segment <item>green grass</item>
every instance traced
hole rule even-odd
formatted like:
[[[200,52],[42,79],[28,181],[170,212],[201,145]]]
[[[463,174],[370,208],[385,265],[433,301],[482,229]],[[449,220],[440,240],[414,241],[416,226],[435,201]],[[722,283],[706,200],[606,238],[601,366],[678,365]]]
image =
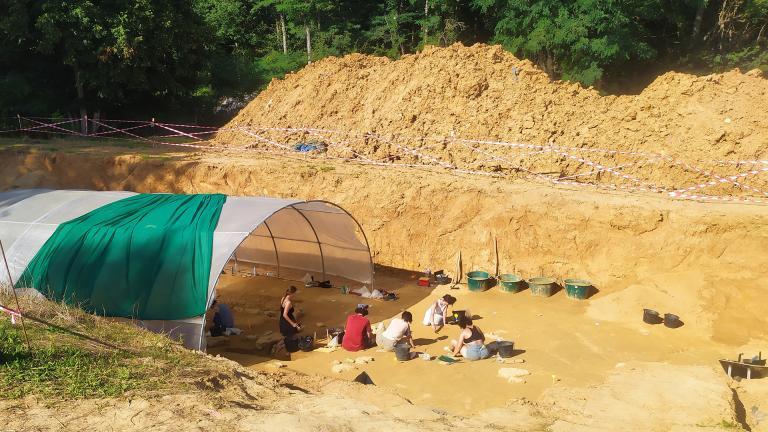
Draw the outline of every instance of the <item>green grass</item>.
[[[739,425],[738,425],[734,422],[727,420],[723,419],[720,423],[719,427],[730,429],[734,429],[739,428]]]
[[[27,313],[62,328],[56,328],[25,320],[26,328],[31,344],[31,350],[27,348],[21,326],[11,324],[6,314],[0,317],[0,399],[16,399],[34,395],[50,400],[115,397],[130,391],[154,392],[190,390],[194,381],[211,373],[211,362],[196,354],[181,347],[179,343],[162,336],[142,330],[129,323],[112,321],[86,313],[76,308],[41,300],[23,299],[22,309]],[[0,304],[11,305],[11,299],[0,294]],[[95,342],[74,333],[99,341]]]
[[[6,322],[1,322],[0,327],[0,347],[3,363],[0,367],[0,388],[4,389],[2,397],[12,399],[24,397],[33,394],[47,398],[80,398],[117,396],[129,390],[141,387],[141,383],[145,375],[142,370],[130,367],[124,355],[117,353],[95,353],[72,346],[50,346],[28,352],[18,329],[12,327]]]

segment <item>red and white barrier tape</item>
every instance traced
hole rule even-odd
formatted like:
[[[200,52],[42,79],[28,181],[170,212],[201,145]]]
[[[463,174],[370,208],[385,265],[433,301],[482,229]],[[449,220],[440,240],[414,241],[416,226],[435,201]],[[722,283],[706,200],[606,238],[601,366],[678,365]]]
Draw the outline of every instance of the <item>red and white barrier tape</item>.
[[[21,314],[17,311],[1,306],[0,307],[0,312],[3,312],[9,314],[11,319],[11,324],[15,325],[16,323],[16,317],[20,318]]]
[[[492,160],[503,162],[506,168],[524,172],[527,179],[551,184],[637,192],[666,192],[669,197],[679,199],[760,203],[768,203],[768,200],[750,197],[716,196],[690,193],[725,183],[729,183],[748,192],[768,196],[767,192],[744,183],[743,179],[768,172],[768,160],[746,160],[734,161],[720,160],[695,162],[713,165],[727,166],[760,165],[737,175],[723,176],[661,154],[576,147],[563,147],[552,144],[542,145],[523,143],[455,138],[415,137],[396,135],[388,138],[372,133],[362,133],[313,128],[240,127],[232,128],[216,128],[204,126],[128,120],[87,120],[109,130],[86,135],[60,126],[83,121],[79,119],[62,120],[50,123],[39,122],[33,117],[18,117],[34,126],[0,132],[40,132],[109,139],[127,139],[110,135],[123,134],[144,142],[160,145],[207,150],[213,149],[200,136],[229,131],[239,132],[281,150],[272,152],[254,148],[236,148],[240,150],[295,156],[293,148],[263,135],[267,133],[307,134],[320,138],[330,149],[347,151],[355,156],[353,162],[362,164],[395,167],[440,167],[454,172],[495,177],[509,177],[505,174],[464,169],[424,152],[426,141],[438,142],[444,145],[457,143]],[[570,159],[595,169],[588,172],[555,179],[529,170],[506,158],[476,147],[480,145],[487,145],[533,151],[515,157],[524,157],[549,153]],[[624,168],[660,161],[668,162],[687,171],[714,179],[670,192],[666,188],[647,183],[640,178],[618,171]],[[375,161],[355,151],[349,141],[365,141],[374,140],[389,144],[403,153],[412,155],[428,164],[410,164]],[[573,155],[573,151],[648,158],[647,160],[623,164],[611,167],[584,157]],[[574,178],[597,174],[604,172],[635,185],[588,183],[574,182]],[[131,132],[148,126],[161,128],[174,133],[148,138]],[[172,142],[157,139],[183,137],[193,139],[196,143]],[[408,140],[419,141],[421,151],[403,143]],[[109,123],[124,123],[132,126],[122,128],[112,127]],[[351,161],[347,158],[335,157],[325,154],[323,158]],[[198,132],[184,132],[182,128],[196,129]],[[310,154],[302,156],[317,157]]]

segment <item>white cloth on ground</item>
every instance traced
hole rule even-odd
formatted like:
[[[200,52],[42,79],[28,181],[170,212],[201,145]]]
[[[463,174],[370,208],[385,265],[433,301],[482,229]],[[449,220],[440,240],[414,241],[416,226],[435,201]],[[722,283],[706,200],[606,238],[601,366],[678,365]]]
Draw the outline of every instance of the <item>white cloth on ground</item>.
[[[351,293],[358,294],[362,297],[365,298],[370,298],[371,294],[370,290],[366,287],[368,286],[363,285],[362,287],[350,291]]]
[[[227,336],[234,335],[240,335],[242,332],[242,330],[238,328],[234,327],[230,328],[226,328],[225,332],[223,333]]]

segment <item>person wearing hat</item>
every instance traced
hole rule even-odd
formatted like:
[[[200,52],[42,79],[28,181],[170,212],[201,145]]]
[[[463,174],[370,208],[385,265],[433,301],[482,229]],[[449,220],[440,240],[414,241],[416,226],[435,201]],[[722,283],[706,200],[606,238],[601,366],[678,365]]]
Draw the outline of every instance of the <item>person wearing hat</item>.
[[[346,322],[344,334],[342,341],[342,346],[346,351],[355,352],[373,346],[374,337],[369,320],[366,316],[368,315],[368,305],[364,304],[358,304],[354,314],[349,315]]]

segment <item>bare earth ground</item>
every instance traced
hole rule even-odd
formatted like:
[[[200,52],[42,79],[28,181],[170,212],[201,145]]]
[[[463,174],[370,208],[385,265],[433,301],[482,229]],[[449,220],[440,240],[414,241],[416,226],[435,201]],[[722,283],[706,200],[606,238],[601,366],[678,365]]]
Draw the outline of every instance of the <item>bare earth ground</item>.
[[[133,400],[69,402],[46,408],[40,402],[2,403],[8,429],[57,429],[59,424],[96,429],[106,421],[117,430],[148,428],[169,430],[203,428],[342,430],[428,430],[456,427],[520,430],[727,430],[744,426],[763,431],[768,427],[765,380],[736,383],[726,379],[715,360],[742,352],[752,355],[768,346],[763,307],[767,292],[763,281],[768,262],[764,246],[768,237],[768,207],[672,201],[649,195],[624,195],[560,189],[424,170],[393,170],[338,163],[285,158],[250,159],[233,154],[192,154],[130,149],[71,147],[52,155],[35,146],[16,146],[0,152],[0,188],[27,187],[85,188],[150,192],[213,192],[326,199],[338,203],[358,218],[366,230],[378,264],[415,270],[427,267],[452,271],[459,249],[467,269],[493,270],[492,238],[498,237],[502,272],[514,271],[527,277],[541,273],[557,277],[580,277],[592,280],[600,291],[584,303],[567,299],[562,292],[546,300],[523,293],[449,291],[460,299],[457,307],[481,316],[477,323],[484,331],[515,341],[526,363],[501,365],[491,360],[448,366],[418,360],[396,364],[391,353],[300,353],[287,366],[308,376],[279,371],[239,379],[227,365],[227,383],[214,400],[192,395],[134,396]],[[227,276],[220,287],[220,295],[234,305],[248,335],[261,336],[277,327],[263,311],[275,310],[286,281]],[[373,303],[373,320],[387,319],[407,308],[419,318],[427,304],[449,287],[429,292],[415,286],[410,273],[380,268],[376,277],[382,287],[400,292],[401,301]],[[341,295],[337,290],[302,290],[300,300],[310,332],[318,323],[337,326],[359,298]],[[275,371],[267,360],[254,354],[256,340],[242,336],[209,350],[234,359],[250,369]],[[641,323],[642,307],[680,314],[686,326],[673,330]],[[339,375],[331,373],[331,361],[370,355],[376,360]],[[440,354],[445,341],[417,324],[416,337],[431,354]],[[496,375],[501,366],[529,369],[525,383],[510,383]],[[245,388],[267,378],[277,383],[250,400],[234,382],[243,380]],[[350,379],[364,369],[378,386],[361,387],[323,377]],[[287,381],[312,393],[279,387]],[[457,330],[448,327],[442,334],[454,337]],[[259,405],[258,411],[240,404]]]
[[[660,326],[631,328],[585,316],[589,304],[568,299],[563,293],[546,299],[531,296],[529,291],[511,294],[495,289],[482,293],[471,293],[464,287],[455,291],[444,285],[429,295],[429,289],[417,287],[414,279],[397,279],[388,277],[377,286],[402,294],[398,302],[373,301],[350,295],[344,296],[337,290],[303,289],[297,299],[304,315],[300,320],[306,327],[305,334],[324,334],[324,326],[343,327],[346,316],[361,300],[372,304],[370,317],[373,323],[392,317],[407,308],[418,318],[437,296],[448,292],[458,298],[456,309],[468,309],[481,317],[475,322],[484,332],[515,341],[517,348],[525,351],[515,357],[526,362],[501,364],[491,360],[446,366],[439,363],[416,360],[404,363],[396,361],[394,354],[378,352],[373,348],[356,354],[341,350],[331,353],[296,353],[287,364],[289,368],[313,375],[335,376],[351,380],[362,371],[367,372],[376,384],[389,387],[413,402],[467,415],[492,407],[503,407],[507,400],[521,398],[537,401],[549,388],[597,386],[620,364],[630,362],[662,362],[672,365],[711,366],[716,359],[732,355],[733,348],[698,338],[690,327],[671,330]],[[291,282],[262,277],[246,278],[227,276],[220,282],[219,297],[234,306],[239,326],[243,326],[247,334],[261,336],[270,331],[277,333],[276,318],[263,318],[262,308],[276,313],[281,295]],[[253,352],[258,344],[242,335],[211,342],[208,352],[228,357],[248,366],[264,370],[274,370],[273,363]],[[459,333],[457,327],[451,325],[436,335],[430,328],[414,322],[414,335],[419,350],[435,355],[445,354],[443,347]],[[375,361],[336,375],[330,371],[332,360],[356,359],[361,356],[372,356]],[[502,367],[516,367],[530,371],[525,383],[510,383],[496,375]]]

